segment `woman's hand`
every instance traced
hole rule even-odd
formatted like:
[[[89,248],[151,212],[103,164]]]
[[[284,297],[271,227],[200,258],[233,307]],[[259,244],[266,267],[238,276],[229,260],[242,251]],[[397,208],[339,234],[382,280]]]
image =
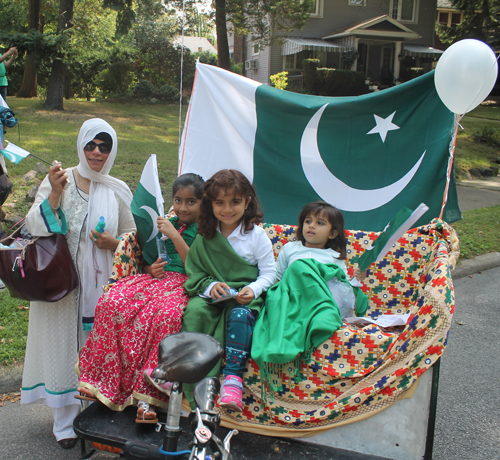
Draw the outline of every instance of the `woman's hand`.
[[[254,292],[251,288],[247,286],[240,290],[238,294],[235,299],[236,299],[237,303],[238,303],[242,305],[247,305],[252,301],[254,300],[255,296]]]
[[[92,242],[100,249],[105,250],[109,250],[114,252],[119,243],[118,239],[114,238],[109,232],[105,231],[102,233],[97,232],[96,230],[92,229],[89,235]]]
[[[68,175],[66,170],[62,169],[62,164],[55,160],[49,169],[48,177],[52,188],[52,192],[57,195],[61,196],[68,181]]]
[[[59,206],[63,192],[65,187],[68,182],[68,175],[66,171],[62,169],[62,164],[55,160],[49,170],[48,176],[52,189],[48,197],[48,200],[53,210],[57,210]]]
[[[163,217],[159,216],[157,220],[157,226],[159,231],[164,235],[172,239],[179,235],[179,234],[168,218]]]
[[[362,282],[366,279],[367,275],[367,270],[366,270],[362,273],[361,273],[359,268],[357,265],[354,269],[353,273],[356,278],[361,282]]]
[[[210,292],[210,294],[213,300],[217,300],[221,297],[227,295],[227,290],[228,292],[230,288],[226,283],[222,283],[220,282],[215,284],[212,288]]]
[[[164,278],[164,269],[163,267],[169,262],[162,262],[161,258],[158,258],[152,265],[148,267],[148,273],[155,278],[160,279]]]

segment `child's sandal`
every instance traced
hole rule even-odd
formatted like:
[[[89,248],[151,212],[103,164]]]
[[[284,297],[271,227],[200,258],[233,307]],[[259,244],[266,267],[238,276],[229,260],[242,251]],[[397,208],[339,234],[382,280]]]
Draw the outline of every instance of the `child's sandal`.
[[[77,399],[87,401],[95,402],[98,400],[95,396],[92,392],[92,391],[82,387],[77,387],[77,391],[81,394],[73,396]]]
[[[151,408],[155,406],[150,406],[148,402],[143,401],[139,401],[138,406],[137,414],[136,423],[149,424],[154,424],[158,422],[157,413]]]

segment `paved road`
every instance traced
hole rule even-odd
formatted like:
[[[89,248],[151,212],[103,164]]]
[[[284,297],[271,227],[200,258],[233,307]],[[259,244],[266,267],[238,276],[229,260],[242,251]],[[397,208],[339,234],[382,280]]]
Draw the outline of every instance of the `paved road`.
[[[434,460],[491,460],[500,458],[500,419],[498,410],[500,406],[500,362],[499,353],[500,335],[498,326],[500,318],[500,268],[495,268],[473,276],[460,279],[455,282],[456,298],[456,308],[449,338],[449,343],[442,360],[438,398]]]
[[[498,415],[500,404],[500,387],[498,383],[500,372],[499,347],[500,337],[498,332],[500,288],[500,267],[473,276],[460,279],[455,282],[456,296],[456,310],[450,334],[449,344],[442,361],[438,401],[434,460],[488,460],[500,458],[500,419]],[[79,458],[79,447],[64,452],[56,443],[51,433],[52,421],[50,409],[43,405],[21,405],[17,403],[9,403],[0,410],[0,460],[71,460]],[[96,460],[118,458],[114,455],[101,453],[91,458]]]
[[[488,189],[479,188],[480,181],[470,182],[464,182],[463,185],[457,185],[457,192],[460,210],[463,212],[475,209],[500,205],[500,175],[498,181],[490,181],[491,187]]]

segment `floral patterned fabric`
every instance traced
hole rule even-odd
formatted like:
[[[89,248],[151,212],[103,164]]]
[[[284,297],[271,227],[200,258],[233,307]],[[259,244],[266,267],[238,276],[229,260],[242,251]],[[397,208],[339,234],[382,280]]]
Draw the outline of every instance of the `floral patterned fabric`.
[[[77,368],[80,386],[90,389],[97,398],[113,410],[120,410],[141,400],[166,408],[168,398],[144,379],[143,370],[156,367],[158,361],[158,347],[161,340],[165,337],[180,331],[183,311],[189,299],[183,286],[188,276],[177,271],[166,271],[163,279],[157,279],[147,274],[140,274],[143,263],[141,252],[136,239],[136,232],[132,232],[121,240],[115,254],[111,278],[97,306],[94,327],[79,357]],[[173,223],[189,246],[196,235],[196,225],[183,227]],[[169,251],[173,261],[176,254],[174,248]]]
[[[346,324],[313,352],[310,362],[301,364],[301,372],[306,378],[300,382],[285,378],[282,391],[267,400],[265,405],[260,399],[261,391],[260,370],[250,358],[244,376],[243,413],[228,412],[220,409],[223,425],[266,435],[299,437],[314,435],[333,427],[365,418],[387,407],[406,394],[421,375],[434,364],[444,351],[454,310],[454,290],[450,272],[458,262],[459,250],[458,239],[454,230],[443,221],[436,219],[429,224],[407,232],[381,262],[371,266],[363,290],[371,298],[367,316],[375,318],[388,313],[397,314],[412,313],[405,327],[385,329],[372,324],[355,326]],[[347,262],[350,275],[356,261],[377,237],[378,233],[347,230]],[[263,226],[272,242],[276,258],[285,243],[296,240],[294,226],[264,224]],[[121,256],[119,270],[123,273],[135,272],[137,263],[131,249],[125,257]]]
[[[306,379],[298,382],[293,379],[285,380],[282,391],[272,399],[267,397],[267,405],[260,400],[261,386],[259,367],[250,359],[244,376],[243,413],[228,412],[220,409],[224,425],[267,435],[292,436],[310,436],[338,425],[352,422],[373,414],[387,407],[403,396],[424,372],[432,366],[444,351],[454,310],[454,291],[450,271],[459,259],[458,239],[453,229],[446,223],[436,219],[431,224],[411,230],[400,239],[390,253],[380,262],[372,266],[363,289],[371,300],[367,316],[375,318],[387,313],[397,314],[412,313],[405,327],[386,330],[376,325],[356,326],[346,324],[314,351],[310,362],[301,364],[301,372]],[[377,237],[378,233],[347,231],[349,271],[352,275],[353,264]],[[295,226],[263,225],[272,241],[276,256],[286,242],[295,240]]]

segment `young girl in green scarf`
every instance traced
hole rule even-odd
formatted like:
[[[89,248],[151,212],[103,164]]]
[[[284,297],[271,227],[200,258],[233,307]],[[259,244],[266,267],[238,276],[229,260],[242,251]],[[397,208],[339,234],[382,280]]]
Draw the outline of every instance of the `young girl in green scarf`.
[[[198,234],[187,256],[185,265],[188,278],[185,284],[185,289],[191,297],[183,316],[183,330],[206,333],[216,338],[226,350],[226,366],[223,372],[224,378],[218,402],[223,408],[242,411],[242,377],[250,351],[252,335],[255,319],[263,304],[262,294],[275,282],[275,265],[272,245],[264,230],[257,225],[263,218],[256,192],[252,185],[243,174],[235,170],[221,170],[206,182],[198,223]],[[220,375],[220,361],[209,375],[216,376]],[[224,300],[231,289],[236,290],[238,294]],[[185,395],[191,400],[190,388],[185,385]]]
[[[259,366],[262,380],[274,391],[280,387],[280,375],[288,369],[298,377],[301,361],[310,357],[311,351],[329,338],[341,326],[343,318],[356,315],[361,316],[366,312],[368,305],[368,298],[358,287],[362,285],[354,278],[350,283],[347,278],[346,255],[346,241],[343,216],[340,210],[329,204],[321,201],[306,204],[300,213],[297,234],[299,240],[285,244],[279,254],[277,262],[277,277],[279,282],[269,290],[264,308],[255,327],[251,356]],[[356,279],[363,280],[366,276],[355,269]]]

